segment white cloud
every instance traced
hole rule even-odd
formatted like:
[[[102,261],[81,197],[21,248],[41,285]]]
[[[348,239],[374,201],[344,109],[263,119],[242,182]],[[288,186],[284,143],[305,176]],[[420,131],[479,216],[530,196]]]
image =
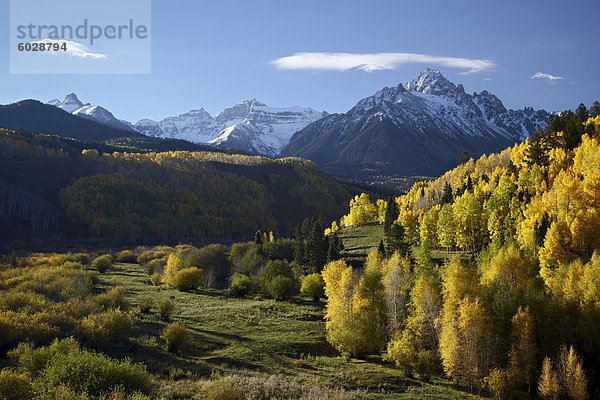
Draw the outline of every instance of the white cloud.
[[[367,54],[345,53],[316,53],[300,52],[289,56],[276,59],[272,61],[276,68],[284,70],[304,69],[311,70],[329,70],[342,71],[356,69],[368,72],[395,69],[402,65],[414,63],[421,64],[435,65],[453,68],[463,69],[465,74],[484,71],[494,68],[496,64],[490,60],[435,56],[415,53],[377,53]]]
[[[52,44],[57,43],[61,45],[66,42],[67,46],[67,50],[51,51],[47,53],[56,55],[65,54],[69,56],[76,57],[83,59],[87,58],[98,59],[106,59],[107,55],[99,53],[92,53],[88,47],[80,43],[73,41],[64,40],[42,39],[44,40],[34,41],[30,43],[39,43]]]
[[[553,84],[557,82],[554,82],[558,80],[563,80],[564,78],[559,76],[555,76],[550,74],[540,72],[536,72],[532,77],[531,75],[531,79],[546,79],[549,83]]]

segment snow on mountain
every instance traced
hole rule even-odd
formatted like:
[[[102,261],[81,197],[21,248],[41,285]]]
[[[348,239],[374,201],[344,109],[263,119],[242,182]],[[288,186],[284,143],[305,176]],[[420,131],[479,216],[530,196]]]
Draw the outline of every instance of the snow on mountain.
[[[546,111],[527,108],[520,110],[507,110],[497,97],[486,91],[470,95],[466,93],[462,84],[456,85],[444,77],[438,70],[428,68],[418,73],[405,85],[384,88],[372,95],[361,100],[345,114],[329,116],[308,126],[295,134],[282,152],[281,156],[297,156],[311,159],[330,172],[347,177],[360,179],[374,174],[391,175],[436,175],[455,166],[462,152],[467,151],[473,156],[500,150],[526,138],[539,127],[545,127],[549,115]]]
[[[75,93],[71,93],[67,95],[63,101],[57,99],[53,99],[45,104],[54,106],[74,115],[84,118],[90,119],[112,128],[123,130],[133,130],[127,123],[124,123],[116,118],[114,116],[111,112],[100,106],[92,106],[90,103],[84,104],[80,101]]]
[[[203,109],[195,110],[173,117],[169,117],[157,122],[146,119],[138,121],[133,127],[139,132],[150,136],[182,139],[197,143],[224,146],[268,156],[276,156],[287,143],[293,134],[307,125],[323,117],[325,113],[316,111],[307,107],[296,107],[278,108],[270,107],[256,100],[248,100],[225,110],[213,117]]]

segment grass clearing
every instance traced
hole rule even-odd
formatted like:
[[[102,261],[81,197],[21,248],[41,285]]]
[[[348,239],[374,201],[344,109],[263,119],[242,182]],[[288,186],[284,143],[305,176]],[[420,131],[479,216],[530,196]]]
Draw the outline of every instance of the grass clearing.
[[[133,337],[130,344],[108,349],[108,354],[119,357],[131,357],[133,361],[145,363],[149,370],[157,375],[164,393],[176,390],[184,399],[187,387],[192,394],[199,378],[207,378],[215,373],[260,376],[276,375],[282,379],[305,384],[337,387],[350,391],[359,391],[358,398],[380,399],[411,398],[434,398],[457,399],[474,397],[449,387],[426,384],[406,378],[390,364],[382,362],[380,357],[371,357],[366,360],[347,359],[338,355],[325,339],[324,304],[295,298],[293,302],[278,302],[257,297],[244,299],[236,298],[217,290],[181,292],[162,286],[152,286],[143,267],[136,264],[117,264],[100,277],[103,286],[122,285],[131,304],[131,309],[138,317],[134,324]],[[190,350],[180,356],[167,353],[160,335],[166,324],[159,321],[155,303],[162,298],[171,298],[177,307],[171,319],[187,326],[192,336]],[[146,314],[139,311],[139,302],[149,295],[155,300],[150,313]],[[380,229],[380,226],[370,226],[365,229]],[[362,239],[356,240],[359,248]]]

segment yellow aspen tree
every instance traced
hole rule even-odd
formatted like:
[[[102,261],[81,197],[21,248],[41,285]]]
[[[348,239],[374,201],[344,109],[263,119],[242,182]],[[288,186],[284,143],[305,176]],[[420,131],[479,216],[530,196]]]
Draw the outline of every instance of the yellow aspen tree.
[[[181,268],[181,262],[180,258],[176,255],[172,253],[168,257],[164,272],[163,280],[167,285],[172,285],[173,281],[172,281],[174,277]]]
[[[384,275],[383,282],[385,289],[385,296],[387,312],[387,325],[388,337],[392,338],[406,318],[407,306],[409,299],[410,291],[413,280],[410,263],[409,259],[401,257],[397,250],[385,263],[383,271]]]
[[[356,295],[356,291],[358,283],[358,279],[351,266],[347,266],[343,260],[340,260],[331,262],[325,266],[322,275],[325,282],[325,294],[327,298],[326,315],[325,314],[327,340],[339,351],[343,354],[352,355],[358,355],[363,351],[364,341],[361,330],[361,321],[357,312],[358,305],[354,304],[359,300]]]
[[[552,365],[551,357],[544,357],[543,363],[540,377],[538,383],[538,390],[540,395],[543,399],[550,400],[558,400],[560,393],[560,388],[559,379],[557,374]]]
[[[438,205],[429,210],[423,217],[420,226],[420,239],[421,245],[428,249],[433,249],[437,247],[438,239],[437,229],[438,223],[440,206]]]
[[[508,371],[511,380],[514,385],[527,387],[529,392],[534,376],[536,357],[536,352],[534,324],[533,317],[528,308],[523,309],[519,307],[518,312],[512,317],[511,347],[508,355],[509,359]]]
[[[464,369],[464,343],[461,337],[461,331],[459,323],[460,316],[459,309],[463,301],[466,297],[477,298],[479,291],[479,279],[476,272],[465,266],[463,262],[457,257],[455,257],[445,265],[442,277],[443,283],[443,306],[439,320],[439,351],[444,371],[447,376],[460,383],[464,382],[464,378],[468,375]]]
[[[372,251],[368,256],[366,261],[364,270],[359,282],[357,293],[360,299],[358,310],[358,314],[361,321],[361,332],[365,341],[364,352],[375,352],[381,350],[384,341],[386,314],[385,287],[383,281],[383,271],[381,266],[382,260],[377,251]]]
[[[467,298],[463,300],[458,309],[458,333],[459,347],[461,350],[459,376],[464,382],[470,386],[471,390],[478,385],[487,374],[492,363],[491,361],[492,353],[491,349],[492,339],[492,331],[491,322],[481,302],[477,299],[472,301]]]
[[[448,204],[444,204],[439,212],[437,228],[438,239],[440,246],[446,248],[447,251],[449,251],[454,247],[455,243],[455,232],[454,217],[452,205]]]
[[[577,400],[585,400],[588,398],[587,389],[587,380],[584,368],[582,362],[578,356],[573,346],[570,346],[566,359],[567,360],[562,362],[565,368],[563,385],[566,392],[570,399]],[[560,355],[564,358],[564,352]]]

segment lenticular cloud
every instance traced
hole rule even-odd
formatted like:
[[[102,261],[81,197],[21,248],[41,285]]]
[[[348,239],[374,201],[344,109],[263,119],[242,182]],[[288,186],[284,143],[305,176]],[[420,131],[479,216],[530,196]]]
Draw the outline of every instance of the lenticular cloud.
[[[412,53],[375,53],[367,54],[345,53],[316,53],[303,52],[276,59],[272,61],[276,68],[283,70],[329,70],[342,71],[355,69],[369,72],[395,69],[403,65],[413,63],[435,65],[466,70],[465,74],[489,70],[496,66],[492,61],[483,59],[474,59],[454,57],[446,57]]]

